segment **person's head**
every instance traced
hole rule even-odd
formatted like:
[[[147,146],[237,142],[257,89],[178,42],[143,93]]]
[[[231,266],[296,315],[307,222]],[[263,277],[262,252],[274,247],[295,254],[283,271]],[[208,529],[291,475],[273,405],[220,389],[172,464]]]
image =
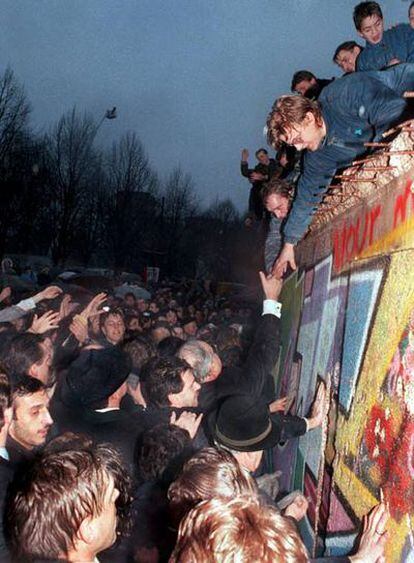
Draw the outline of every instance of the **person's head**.
[[[326,133],[325,124],[323,120],[321,109],[317,101],[310,100],[302,96],[292,95],[286,95],[277,99],[267,119],[267,131],[268,143],[276,149],[283,143],[293,146],[298,150],[305,150],[316,151],[319,147]]]
[[[126,500],[129,490],[129,480],[116,451],[109,446],[104,445],[93,448],[63,449],[59,451],[46,452],[32,463],[12,486],[7,513],[8,527],[14,552],[18,560],[35,559],[60,559],[74,561],[92,561],[100,551],[108,548],[115,542],[118,517],[126,507]]]
[[[410,4],[408,12],[409,21],[411,28],[414,28],[414,1],[410,3]]]
[[[196,334],[198,329],[196,321],[194,317],[187,317],[182,320],[182,326],[185,334],[190,337],[194,337]]]
[[[219,351],[230,346],[236,346],[240,347],[241,343],[240,340],[240,336],[236,329],[228,326],[225,326],[220,328],[217,334],[216,340],[216,344]]]
[[[124,315],[120,309],[115,309],[103,314],[101,317],[100,326],[101,324],[101,330],[108,342],[115,345],[122,341],[124,337],[125,333],[125,326]]]
[[[169,487],[168,496],[170,503],[170,510],[177,525],[190,509],[202,501],[218,497],[231,498],[243,494],[255,496],[258,494],[257,486],[254,480],[247,472],[243,471],[235,458],[230,452],[220,448],[207,447],[199,451],[185,463],[182,470],[176,479]]]
[[[12,381],[23,375],[29,375],[39,380],[46,385],[50,383],[51,373],[52,356],[50,344],[45,338],[37,334],[27,333],[15,335],[10,342],[2,362]]]
[[[302,70],[295,72],[292,78],[291,85],[291,91],[302,95],[308,97],[313,97],[313,95],[317,94],[318,85],[317,80],[315,75],[309,71],[305,70]],[[308,95],[311,90],[312,95]]]
[[[243,467],[250,471],[255,471],[259,466],[262,458],[263,450],[274,447],[281,440],[282,428],[279,422],[270,416],[269,408],[266,402],[246,394],[236,394],[223,399],[217,411],[212,413],[208,418],[208,422],[211,436],[216,444],[231,451]]]
[[[214,380],[220,375],[222,368],[221,360],[208,343],[200,340],[188,340],[184,345],[182,345],[178,353],[178,356],[186,361],[192,368],[196,381],[201,384]]]
[[[142,329],[140,321],[139,314],[128,314],[126,317],[125,321],[126,329],[128,330],[129,334],[134,334],[142,332]]]
[[[151,369],[145,382],[145,397],[149,405],[153,405],[157,407],[174,407],[179,408],[194,407],[198,405],[198,397],[201,385],[195,380],[193,371],[187,362],[179,358],[174,357],[164,358],[158,358],[151,362]]]
[[[157,479],[161,479],[164,473],[168,469],[174,471],[172,467],[184,450],[190,443],[190,438],[187,431],[175,425],[161,423],[144,432],[141,437],[138,444],[136,458],[139,477],[146,481]]]
[[[157,302],[155,301],[151,301],[149,304],[149,311],[155,314],[157,314],[159,311],[160,310]]]
[[[12,406],[11,389],[8,378],[4,373],[0,373],[0,437],[1,443],[0,445],[4,445],[9,429],[12,419]]]
[[[9,430],[11,437],[28,450],[32,450],[36,447],[44,445],[46,441],[48,433],[53,422],[49,412],[49,405],[50,399],[48,395],[46,386],[39,380],[29,376],[22,376],[12,387],[12,396],[13,418]]]
[[[135,375],[139,375],[142,367],[148,359],[156,355],[156,350],[151,340],[138,336],[122,344],[122,349],[129,357],[131,361],[132,365],[132,371]]]
[[[287,217],[293,197],[293,187],[286,181],[276,178],[272,178],[265,186],[262,192],[262,197],[265,208],[272,214],[279,219],[283,219]]]
[[[124,299],[125,304],[129,307],[134,308],[136,304],[136,299],[134,293],[130,292],[129,292],[125,294]]]
[[[260,164],[268,165],[270,160],[268,155],[268,151],[262,147],[255,152],[255,155]]]
[[[376,44],[380,43],[383,37],[384,27],[383,15],[380,7],[378,3],[374,1],[365,1],[354,7],[353,18],[356,29],[359,35],[371,44]]]
[[[176,355],[178,351],[181,347],[183,343],[182,339],[176,336],[168,336],[159,342],[157,349],[158,355],[163,357],[168,356],[172,356]]]
[[[166,319],[168,323],[172,326],[173,326],[177,323],[178,319],[177,314],[175,310],[170,308],[166,312]]]
[[[333,62],[339,66],[345,73],[355,72],[356,68],[356,61],[359,55],[363,49],[359,44],[354,41],[347,41],[340,44],[335,51],[333,58]]]
[[[176,563],[184,561],[188,563],[220,563],[234,561],[245,563],[256,561],[263,563],[272,563],[279,561],[290,563],[304,563],[309,561],[306,549],[294,524],[290,519],[283,516],[272,506],[259,503],[257,499],[249,496],[239,496],[232,499],[220,497],[202,502],[190,511],[180,524],[177,542],[169,562]]]
[[[158,320],[154,325],[151,331],[151,337],[157,346],[162,340],[172,335],[171,334],[171,328],[168,322],[164,321]]]
[[[138,311],[142,313],[148,310],[149,304],[146,300],[142,298],[138,298],[137,300],[136,298],[136,307],[138,310]]]

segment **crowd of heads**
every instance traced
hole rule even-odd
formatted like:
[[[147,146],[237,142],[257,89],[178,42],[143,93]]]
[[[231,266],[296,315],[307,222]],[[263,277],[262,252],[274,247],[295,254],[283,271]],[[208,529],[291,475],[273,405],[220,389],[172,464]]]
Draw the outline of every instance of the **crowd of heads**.
[[[92,561],[100,553],[114,561],[144,561],[149,551],[157,562],[171,555],[171,561],[219,561],[234,549],[240,534],[233,525],[233,537],[228,536],[228,546],[210,545],[213,534],[202,534],[198,521],[212,529],[219,526],[223,537],[229,534],[232,517],[249,531],[244,544],[237,547],[246,562],[253,552],[264,561],[279,550],[292,549],[307,553],[293,525],[277,509],[268,509],[251,474],[260,464],[263,451],[247,452],[225,448],[217,434],[209,448],[201,422],[214,407],[208,402],[201,404],[200,389],[212,389],[224,370],[240,370],[252,337],[256,305],[219,294],[205,284],[179,283],[153,290],[151,298],[138,298],[132,291],[119,298],[110,292],[93,294],[59,286],[59,282],[33,294],[19,295],[12,290],[0,309],[0,506],[1,514],[0,555],[7,561]],[[154,510],[156,515],[157,540],[148,532]],[[142,494],[150,488],[150,504],[142,504]],[[293,546],[286,545],[287,529],[292,535]],[[158,518],[165,508],[165,526]],[[189,516],[199,510],[197,519]]]

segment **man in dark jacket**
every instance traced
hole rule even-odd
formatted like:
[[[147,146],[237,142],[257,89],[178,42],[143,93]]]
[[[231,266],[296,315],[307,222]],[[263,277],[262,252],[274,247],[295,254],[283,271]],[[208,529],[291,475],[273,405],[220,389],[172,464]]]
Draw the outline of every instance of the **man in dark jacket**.
[[[77,359],[71,365],[59,392],[60,400],[55,403],[55,416],[61,431],[68,431],[79,432],[89,435],[97,443],[109,443],[116,447],[121,453],[125,464],[131,468],[133,463],[134,450],[137,438],[144,429],[143,414],[141,410],[127,410],[121,409],[121,402],[127,391],[127,379],[131,370],[130,357],[116,346],[105,348],[95,346],[83,350]]]
[[[246,148],[242,150],[240,168],[242,176],[248,178],[252,185],[249,197],[249,215],[252,220],[261,221],[264,217],[265,211],[261,197],[261,191],[263,187],[263,183],[269,181],[272,177],[281,173],[282,169],[273,158],[269,158],[267,150],[263,148],[259,148],[255,153],[258,163],[254,169],[250,169],[248,164],[249,152]]]
[[[401,95],[403,91],[414,88],[414,65],[407,64],[394,67],[386,71],[361,73],[353,73],[338,79],[325,88],[317,102],[298,96],[284,96],[276,101],[267,121],[268,131],[268,142],[275,147],[280,143],[286,143],[304,151],[303,170],[298,182],[295,199],[283,230],[284,238],[284,246],[273,268],[273,273],[279,277],[286,271],[288,264],[295,270],[294,247],[305,233],[310,223],[314,212],[321,201],[337,169],[348,166],[354,159],[366,151],[364,143],[379,138],[389,127],[402,120],[407,114],[407,104]]]

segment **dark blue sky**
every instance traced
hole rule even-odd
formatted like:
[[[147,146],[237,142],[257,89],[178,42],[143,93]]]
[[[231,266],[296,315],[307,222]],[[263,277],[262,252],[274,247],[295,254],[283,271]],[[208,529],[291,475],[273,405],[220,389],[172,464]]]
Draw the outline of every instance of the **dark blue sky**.
[[[266,116],[275,97],[288,91],[293,72],[305,67],[321,77],[339,76],[339,69],[331,62],[333,51],[340,42],[357,38],[352,21],[354,0],[32,0],[2,0],[0,44],[2,71],[8,63],[24,84],[33,108],[32,123],[37,131],[43,131],[74,105],[100,119],[106,109],[116,104],[119,110],[118,119],[103,124],[96,139],[102,143],[116,139],[129,130],[135,131],[143,142],[153,165],[162,177],[178,164],[193,177],[197,191],[206,205],[216,198],[231,198],[239,209],[245,208],[249,185],[239,174],[240,149],[246,145],[254,160],[254,150],[265,143],[262,132]],[[381,2],[387,25],[407,20],[408,0],[389,0]]]

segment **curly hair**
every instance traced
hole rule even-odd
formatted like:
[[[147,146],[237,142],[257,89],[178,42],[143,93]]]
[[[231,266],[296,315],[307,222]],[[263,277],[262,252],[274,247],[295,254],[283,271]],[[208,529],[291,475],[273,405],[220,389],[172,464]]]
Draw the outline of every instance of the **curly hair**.
[[[260,504],[256,498],[240,496],[232,499],[215,498],[200,503],[190,511],[180,524],[177,542],[169,563],[187,562],[185,563],[232,563],[249,563],[253,561],[264,563],[273,563],[277,561],[288,563],[304,563],[309,561],[306,550],[297,530],[291,520],[279,514],[274,507]]]
[[[276,194],[291,200],[293,199],[294,192],[294,188],[287,181],[277,178],[273,178],[265,184],[262,193],[262,199],[264,204],[270,195]]]
[[[280,148],[283,142],[279,137],[286,136],[292,128],[301,124],[309,112],[314,114],[317,123],[322,123],[322,115],[320,106],[317,101],[311,100],[300,95],[286,95],[280,97],[275,101],[267,118],[267,140],[269,145],[276,149]]]

